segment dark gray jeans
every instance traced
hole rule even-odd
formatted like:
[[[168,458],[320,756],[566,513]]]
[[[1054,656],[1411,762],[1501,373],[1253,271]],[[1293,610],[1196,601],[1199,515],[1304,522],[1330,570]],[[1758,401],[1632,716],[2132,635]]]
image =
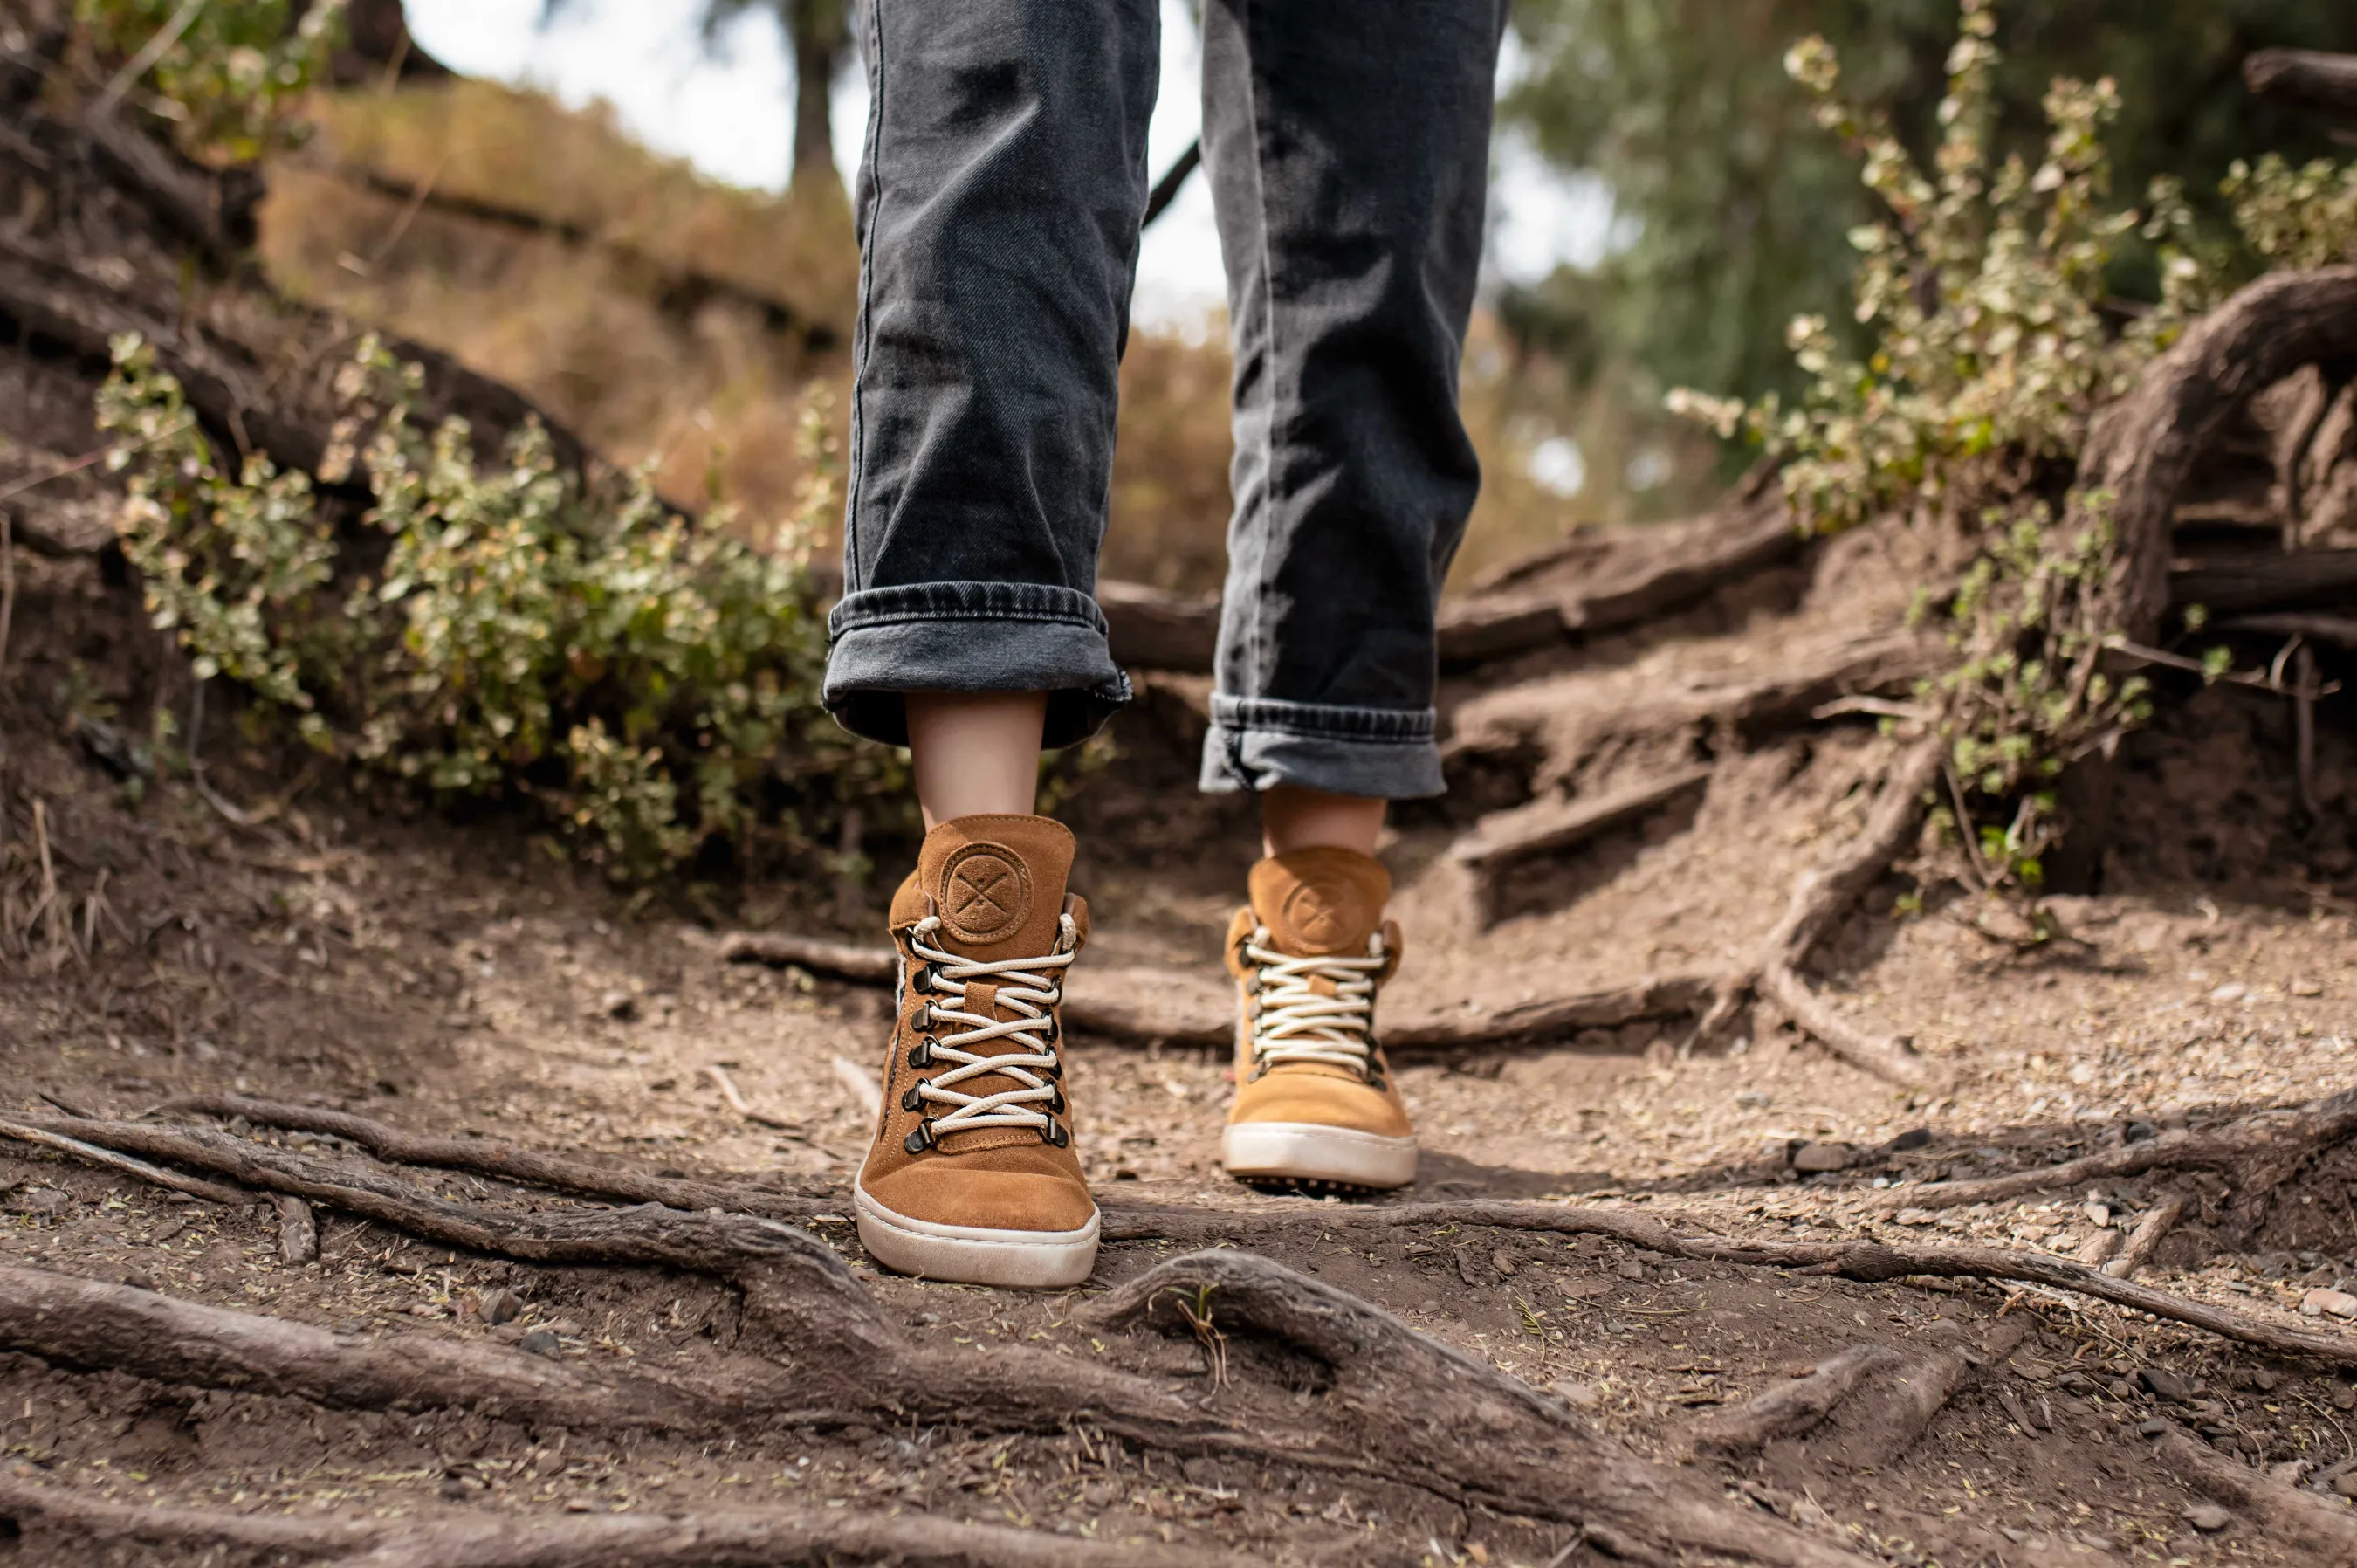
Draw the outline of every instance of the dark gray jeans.
[[[1092,594],[1108,499],[1117,385],[1146,186],[1146,134],[1159,76],[1157,0],[872,0],[863,7],[872,106],[856,199],[863,256],[845,528],[845,595],[833,612],[825,703],[856,733],[904,744],[901,692],[1048,691],[1048,745],[1066,746],[1090,734],[1130,695]],[[1205,0],[1203,146],[1225,261],[1234,342],[1234,512],[1203,787],[1259,789],[1281,783],[1383,799],[1432,795],[1443,789],[1434,730],[1437,596],[1478,489],[1479,468],[1457,410],[1457,371],[1480,260],[1492,84],[1504,0]]]

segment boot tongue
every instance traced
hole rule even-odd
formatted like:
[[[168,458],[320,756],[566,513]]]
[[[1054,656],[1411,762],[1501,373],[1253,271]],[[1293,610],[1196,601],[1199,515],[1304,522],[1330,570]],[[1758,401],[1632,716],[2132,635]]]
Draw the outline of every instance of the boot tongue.
[[[1069,829],[1049,818],[1023,815],[976,815],[943,822],[929,832],[920,850],[916,882],[941,918],[939,939],[943,948],[963,957],[986,961],[1045,956],[1054,950],[1076,843]]]
[[[1388,872],[1376,859],[1340,847],[1318,846],[1261,860],[1248,876],[1249,899],[1255,919],[1268,929],[1276,950],[1294,956],[1363,955],[1383,918],[1392,886]]]

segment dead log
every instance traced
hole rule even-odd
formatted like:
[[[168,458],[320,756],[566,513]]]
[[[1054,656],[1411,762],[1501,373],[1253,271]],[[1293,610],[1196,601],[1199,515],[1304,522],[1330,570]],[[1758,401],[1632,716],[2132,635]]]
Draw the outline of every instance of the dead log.
[[[2357,118],[2357,55],[2270,48],[2247,56],[2243,68],[2245,83],[2255,94],[2297,107],[2349,118]]]
[[[2097,620],[2135,643],[2155,642],[2171,599],[2170,543],[2176,504],[2196,463],[2259,393],[2308,364],[2357,356],[2357,265],[2263,276],[2193,324],[2179,341],[2144,371],[2133,390],[2097,418],[2080,463],[2072,509],[2083,524],[2106,519],[2118,542],[2117,564],[2100,591]]]
[[[2293,1560],[2318,1568],[2357,1568],[2357,1514],[2345,1502],[2283,1483],[2222,1454],[2178,1429],[2164,1433],[2153,1454],[2158,1464],[2203,1498],[2242,1514],[2262,1534],[2294,1554]]]
[[[332,1568],[785,1568],[810,1563],[895,1563],[937,1568],[1163,1568],[1243,1561],[1200,1550],[1104,1543],[996,1524],[917,1515],[863,1515],[818,1508],[580,1516],[539,1514],[382,1522],[284,1514],[253,1514],[125,1503],[74,1489],[0,1477],[0,1513],[32,1548],[128,1544],[164,1548],[219,1546],[332,1558]]]
[[[80,1142],[53,1130],[9,1122],[0,1122],[0,1136],[48,1148],[90,1163],[115,1170],[167,1189],[211,1202],[234,1207],[250,1201],[250,1195],[238,1189],[186,1176],[113,1151]]]

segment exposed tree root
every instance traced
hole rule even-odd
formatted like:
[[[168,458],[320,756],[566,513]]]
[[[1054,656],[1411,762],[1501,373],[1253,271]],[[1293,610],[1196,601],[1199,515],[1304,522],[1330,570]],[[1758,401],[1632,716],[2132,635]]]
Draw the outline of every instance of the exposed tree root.
[[[2151,1262],[2162,1240],[2195,1201],[2192,1194],[2179,1187],[2165,1195],[2141,1216],[2118,1254],[2102,1264],[2104,1273],[2128,1280]]]
[[[1981,1179],[1899,1187],[1870,1195],[1869,1200],[1885,1206],[1941,1209],[1978,1203],[2008,1202],[2037,1192],[2064,1190],[2104,1180],[2131,1177],[2155,1171],[2213,1170],[2230,1177],[2229,1214],[2237,1231],[2247,1235],[2263,1219],[2276,1190],[2314,1155],[2357,1133],[2357,1091],[2348,1091],[2296,1109],[2262,1112],[2202,1133],[2173,1132],[2061,1164]]]
[[[588,1516],[530,1514],[391,1523],[130,1505],[70,1490],[0,1477],[0,1511],[31,1545],[215,1545],[305,1554],[338,1568],[768,1568],[814,1563],[891,1563],[936,1568],[1158,1568],[1243,1561],[1206,1550],[1104,1543],[991,1524],[914,1515],[893,1517],[816,1509]]]
[[[2244,66],[2244,81],[2256,95],[2357,120],[2357,55],[2269,48],[2246,56]]]
[[[2171,537],[2177,503],[2196,462],[2259,393],[2308,364],[2357,356],[2357,265],[2270,274],[2246,286],[2190,327],[2176,345],[2144,371],[2133,391],[2097,418],[2079,466],[2077,510],[2088,513],[2097,496],[2118,542],[2118,566],[2104,591],[2100,620],[2134,642],[2154,642],[2170,602]]]
[[[1488,1200],[1331,1206],[1254,1212],[1191,1206],[1135,1204],[1107,1193],[1100,1199],[1104,1239],[1251,1244],[1348,1228],[1458,1225],[1609,1237],[1674,1258],[1821,1273],[1870,1283],[1921,1276],[2024,1282],[2094,1297],[2284,1354],[2357,1366],[2357,1339],[2279,1326],[2048,1255],[2000,1248],[1893,1246],[1876,1241],[1788,1242],[1675,1232],[1659,1219],[1632,1210]],[[774,1288],[771,1276],[787,1268],[802,1283],[822,1282],[854,1316],[873,1315],[865,1296],[831,1251],[805,1232],[750,1216],[726,1212],[682,1213],[651,1204],[630,1209],[522,1215],[435,1197],[376,1172],[257,1145],[221,1133],[74,1120],[49,1123],[83,1142],[174,1159],[372,1219],[448,1245],[536,1262],[649,1264],[707,1273],[747,1287],[749,1305],[791,1317],[791,1294]]]
[[[1360,1475],[1527,1517],[1577,1524],[1615,1554],[1665,1565],[1706,1551],[1765,1568],[1858,1568],[1860,1558],[1721,1502],[1713,1491],[1631,1456],[1546,1395],[1428,1340],[1377,1309],[1265,1260],[1224,1251],[1174,1259],[1116,1296],[1107,1316],[1147,1316],[1173,1286],[1216,1312],[1222,1332],[1242,1328],[1306,1363],[1306,1401],[1265,1379],[1202,1395],[1077,1359],[1011,1347],[984,1356],[918,1347],[889,1326],[835,1263],[847,1291],[817,1305],[783,1290],[769,1304],[795,1315],[784,1342],[793,1365],[742,1358],[698,1373],[662,1373],[622,1362],[553,1358],[428,1333],[353,1336],[37,1270],[0,1265],[0,1344],[60,1364],[364,1410],[463,1409],[542,1425],[703,1434],[758,1428],[952,1420],[979,1430],[1056,1430],[1077,1421],[1157,1450],[1229,1455]]]
[[[1448,857],[1468,871],[1486,918],[1495,899],[1499,879],[1510,869],[1538,858],[1573,849],[1599,835],[1640,819],[1705,786],[1716,769],[1708,766],[1695,766],[1597,798],[1544,799],[1487,816],[1451,845]]]
[[[326,1108],[229,1095],[196,1095],[173,1099],[156,1107],[156,1112],[215,1116],[224,1120],[242,1116],[256,1124],[345,1139],[388,1163],[442,1167],[589,1196],[694,1210],[718,1208],[780,1219],[800,1220],[823,1210],[803,1196],[782,1193],[748,1182],[716,1183],[639,1172],[611,1155],[590,1159],[522,1147],[493,1139],[438,1136],[414,1133],[379,1121]]]
[[[2337,1498],[2329,1498],[2276,1480],[2216,1451],[2181,1431],[2174,1429],[2162,1436],[2154,1452],[2158,1465],[2209,1500],[2239,1512],[2264,1535],[2297,1554],[2295,1560],[2317,1568],[2351,1568],[2357,1563],[2357,1511]]]
[[[1713,983],[1704,976],[1650,977],[1624,986],[1539,998],[1480,1015],[1449,1015],[1385,1027],[1383,1044],[1394,1058],[1501,1047],[1566,1036],[1582,1029],[1691,1015],[1711,994]],[[1229,1043],[1233,1020],[1224,1013],[1196,1017],[1159,1002],[1149,1007],[1134,1002],[1138,987],[1106,983],[1102,972],[1076,972],[1062,1010],[1066,1027],[1077,1035],[1118,1041],[1155,1041],[1217,1047]],[[888,949],[777,932],[737,932],[722,938],[716,950],[724,960],[793,966],[854,984],[890,984],[897,961]]]
[[[1699,1549],[1746,1563],[1857,1563],[1860,1558],[1827,1541],[1725,1504],[1715,1493],[1623,1453],[1559,1400],[1426,1337],[1363,1301],[1258,1256],[1223,1250],[1176,1258],[1115,1290],[1088,1316],[1109,1326],[1145,1321],[1168,1334],[1196,1337],[1205,1321],[1220,1334],[1270,1337],[1320,1365],[1330,1377],[1316,1396],[1341,1423],[1361,1424],[1383,1444],[1386,1462],[1431,1477],[1501,1512],[1577,1520],[1587,1539],[1616,1558],[1674,1563]]]
[[[1772,468],[1762,467],[1717,510],[1687,526],[1654,525],[1623,533],[1634,561],[1598,561],[1576,591],[1549,591],[1534,584],[1575,553],[1597,551],[1591,536],[1507,567],[1479,592],[1443,602],[1437,628],[1440,664],[1456,670],[1632,627],[1698,600],[1801,553],[1807,540],[1792,521]],[[1217,596],[1174,594],[1138,584],[1106,581],[1096,589],[1114,657],[1127,665],[1201,674],[1212,670],[1220,609]]]
[[[1938,777],[1945,747],[1937,736],[1916,742],[1888,771],[1878,800],[1862,832],[1834,858],[1801,875],[1783,918],[1766,938],[1751,970],[1722,981],[1716,1002],[1697,1034],[1707,1036],[1723,1028],[1750,993],[1762,996],[1844,1061],[1891,1082],[1917,1088],[1938,1079],[1937,1069],[1900,1043],[1871,1035],[1842,1019],[1803,980],[1798,971],[1823,935],[1890,865],[1915,835],[1925,810],[1925,796]]]
[[[48,1148],[89,1163],[117,1170],[173,1191],[232,1207],[252,1201],[248,1192],[193,1178],[152,1165],[117,1152],[81,1143],[52,1130],[0,1121],[0,1136]]]
[[[1977,1360],[2002,1360],[2027,1336],[2028,1325],[2018,1321],[1999,1325],[1994,1341],[1972,1354],[1959,1346],[1910,1353],[1876,1341],[1852,1346],[1824,1362],[1806,1376],[1770,1388],[1743,1404],[1688,1422],[1672,1437],[1673,1450],[1688,1460],[1706,1453],[1726,1458],[1746,1458],[1774,1440],[1803,1437],[1838,1414],[1826,1447],[1829,1456],[1846,1465],[1890,1463],[1910,1450],[1971,1377]]]

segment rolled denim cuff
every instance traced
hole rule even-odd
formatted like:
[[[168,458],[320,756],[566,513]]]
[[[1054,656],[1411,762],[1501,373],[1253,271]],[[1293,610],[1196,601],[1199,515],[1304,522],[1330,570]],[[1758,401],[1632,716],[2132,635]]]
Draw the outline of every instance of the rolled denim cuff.
[[[1427,798],[1446,792],[1431,709],[1382,709],[1215,695],[1212,699],[1212,724],[1205,741],[1200,786],[1205,792],[1262,791],[1280,784],[1333,793],[1389,800]]]
[[[840,599],[829,615],[830,651],[821,698],[827,710],[851,733],[889,745],[906,746],[908,737],[902,693],[912,691],[971,692],[1046,692],[1049,697],[1043,746],[1053,750],[1086,739],[1131,698],[1129,682],[1109,655],[1104,616],[1091,596],[1060,585],[994,582],[936,582],[857,591]]]

